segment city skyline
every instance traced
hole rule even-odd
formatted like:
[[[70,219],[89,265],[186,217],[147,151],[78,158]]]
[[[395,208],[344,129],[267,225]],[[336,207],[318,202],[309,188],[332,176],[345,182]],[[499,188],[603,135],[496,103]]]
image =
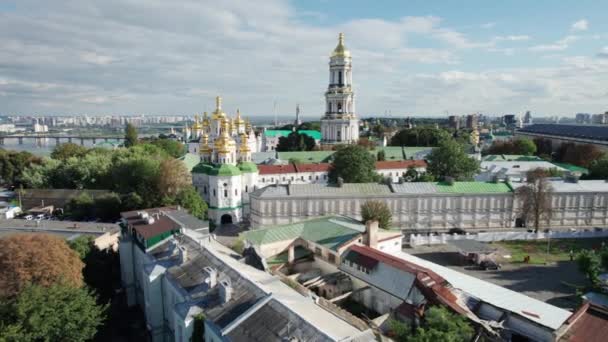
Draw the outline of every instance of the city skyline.
[[[329,2],[323,1],[289,2],[278,0],[253,5],[242,1],[213,2],[183,1],[178,4],[142,1],[100,3],[87,1],[49,5],[38,1],[6,1],[0,4],[0,39],[4,47],[0,57],[0,113],[13,114],[185,114],[213,111],[213,97],[224,96],[226,112],[235,113],[237,106],[245,116],[272,116],[275,108],[281,119],[295,112],[296,104],[301,104],[304,118],[320,118],[324,108],[323,94],[327,81],[327,57],[335,46],[338,33],[345,32],[347,46],[353,53],[356,76],[353,82],[357,92],[357,114],[361,117],[389,113],[393,116],[445,116],[446,112],[459,115],[476,112],[499,114],[532,112],[534,116],[573,116],[577,112],[602,113],[606,111],[606,81],[608,74],[608,27],[601,17],[608,6],[589,1],[565,3],[516,1],[491,6],[479,1],[469,2],[469,9],[460,4],[428,4],[421,2],[394,2],[371,8],[362,2]]]

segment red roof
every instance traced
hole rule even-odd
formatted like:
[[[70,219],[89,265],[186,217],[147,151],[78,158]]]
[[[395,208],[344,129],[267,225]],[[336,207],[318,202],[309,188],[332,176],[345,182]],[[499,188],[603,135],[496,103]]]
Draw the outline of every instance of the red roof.
[[[376,161],[376,169],[380,170],[385,169],[406,169],[410,167],[419,168],[427,168],[427,163],[423,160],[400,160],[396,161]]]
[[[586,302],[567,322],[571,325],[563,336],[559,341],[584,342],[595,342],[606,341],[606,336],[608,336],[608,309],[595,305]]]
[[[331,164],[329,163],[316,163],[314,164],[296,164],[295,166],[297,171],[300,172],[327,172],[331,169]]]
[[[180,227],[177,223],[170,219],[166,216],[159,215],[159,217],[153,216],[155,222],[148,224],[145,220],[141,220],[135,224],[133,224],[133,227],[137,233],[145,239],[149,239],[156,236],[169,231],[180,229]]]
[[[292,163],[287,165],[257,165],[259,171],[259,175],[270,174],[295,173],[296,171],[295,167]]]

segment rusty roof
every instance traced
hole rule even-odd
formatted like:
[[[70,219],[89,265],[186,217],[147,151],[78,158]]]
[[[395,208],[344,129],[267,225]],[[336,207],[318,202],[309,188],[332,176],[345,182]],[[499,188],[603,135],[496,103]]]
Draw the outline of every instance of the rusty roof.
[[[608,336],[608,309],[591,303],[587,302],[574,313],[568,321],[568,324],[571,324],[567,331],[559,341],[582,342],[597,342],[606,341],[606,336]]]
[[[410,167],[419,168],[427,168],[427,163],[423,160],[397,160],[395,161],[377,161],[375,164],[377,170],[390,169],[406,169]]]

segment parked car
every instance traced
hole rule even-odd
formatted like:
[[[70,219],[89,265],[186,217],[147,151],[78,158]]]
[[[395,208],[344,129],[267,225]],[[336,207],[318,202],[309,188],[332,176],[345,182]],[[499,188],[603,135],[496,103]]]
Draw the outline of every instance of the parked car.
[[[27,215],[23,218],[26,220],[33,220],[34,218],[34,216],[32,215]]]
[[[484,270],[499,270],[501,267],[501,265],[495,261],[493,260],[485,260],[480,263],[480,267]]]

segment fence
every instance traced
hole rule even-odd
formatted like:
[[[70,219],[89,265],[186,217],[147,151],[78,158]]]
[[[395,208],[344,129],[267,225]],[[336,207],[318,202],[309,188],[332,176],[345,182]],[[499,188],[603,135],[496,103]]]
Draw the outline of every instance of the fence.
[[[445,244],[451,241],[468,239],[486,242],[512,240],[530,240],[549,239],[582,238],[608,237],[608,229],[585,231],[572,231],[542,232],[537,233],[516,231],[501,232],[468,233],[459,235],[457,234],[447,234],[443,233],[436,235],[414,234],[410,236],[409,244],[413,247],[422,245]]]

